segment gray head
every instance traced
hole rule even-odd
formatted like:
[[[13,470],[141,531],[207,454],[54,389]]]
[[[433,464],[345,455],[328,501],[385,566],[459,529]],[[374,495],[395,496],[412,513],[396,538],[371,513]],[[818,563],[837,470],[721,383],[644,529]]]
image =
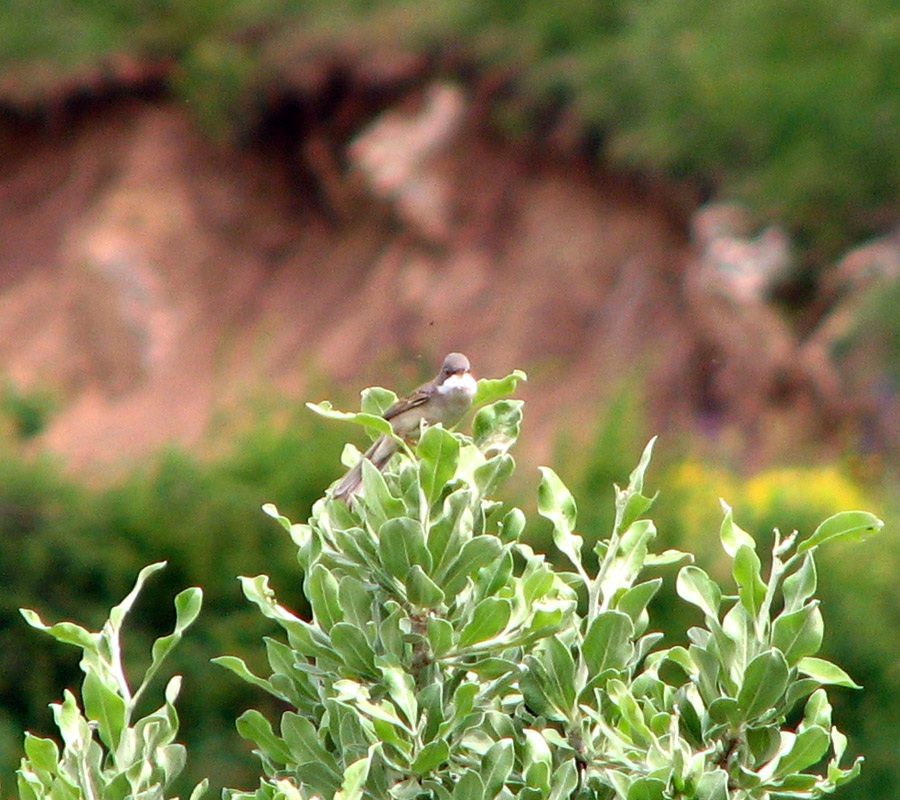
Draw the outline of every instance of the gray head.
[[[470,372],[470,363],[468,358],[464,354],[454,352],[447,355],[444,360],[440,371],[439,380],[443,381],[452,375],[462,374]]]

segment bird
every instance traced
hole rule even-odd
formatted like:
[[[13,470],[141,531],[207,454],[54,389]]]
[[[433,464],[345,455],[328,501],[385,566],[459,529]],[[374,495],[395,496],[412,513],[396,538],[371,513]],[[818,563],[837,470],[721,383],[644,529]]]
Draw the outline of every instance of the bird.
[[[471,406],[477,387],[476,379],[472,376],[469,359],[461,353],[454,352],[447,355],[436,377],[420,387],[407,397],[400,399],[384,412],[383,417],[390,422],[395,435],[406,440],[416,440],[423,428],[440,423],[446,427],[451,427],[459,422]],[[363,459],[368,459],[378,470],[383,470],[399,446],[396,440],[382,433],[363,455]],[[360,490],[362,482],[362,458],[339,482],[333,492],[333,497],[347,502]]]

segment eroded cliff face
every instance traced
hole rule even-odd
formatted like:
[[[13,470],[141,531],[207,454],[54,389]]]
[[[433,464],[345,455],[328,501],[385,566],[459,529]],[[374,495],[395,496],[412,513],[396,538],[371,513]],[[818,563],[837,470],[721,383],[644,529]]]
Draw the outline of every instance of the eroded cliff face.
[[[58,452],[73,466],[100,466],[135,458],[173,440],[191,446],[202,441],[212,415],[262,391],[285,392],[301,401],[324,386],[351,403],[359,388],[374,382],[405,390],[430,373],[447,350],[466,351],[480,376],[497,376],[521,366],[531,375],[521,394],[530,405],[523,445],[534,458],[547,457],[557,432],[596,422],[606,404],[636,373],[644,377],[651,425],[657,429],[701,418],[739,426],[753,447],[763,422],[775,420],[801,436],[815,437],[834,412],[804,368],[797,368],[794,339],[774,340],[755,323],[757,341],[742,341],[734,299],[684,279],[698,255],[672,203],[652,186],[603,171],[573,148],[509,143],[488,130],[479,98],[461,85],[431,81],[397,93],[379,109],[358,103],[339,129],[321,124],[286,125],[278,115],[242,145],[218,146],[201,137],[185,109],[169,99],[124,99],[100,103],[51,128],[10,122],[0,135],[0,357],[5,375],[19,387],[53,389],[62,405],[36,443]],[[734,373],[727,388],[715,386],[724,368]],[[740,359],[756,368],[750,381]],[[745,319],[759,319],[745,303]]]

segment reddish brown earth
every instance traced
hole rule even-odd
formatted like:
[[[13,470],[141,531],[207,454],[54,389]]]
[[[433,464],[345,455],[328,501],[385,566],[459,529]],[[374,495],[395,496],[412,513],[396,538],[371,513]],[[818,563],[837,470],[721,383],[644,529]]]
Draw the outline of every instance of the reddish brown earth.
[[[104,467],[138,457],[172,441],[195,447],[206,438],[214,415],[264,391],[286,393],[301,402],[324,391],[351,403],[357,389],[376,381],[402,391],[432,372],[446,350],[466,351],[480,376],[500,376],[519,366],[530,373],[521,395],[528,403],[524,444],[537,459],[548,455],[557,431],[596,421],[605,405],[636,374],[643,375],[652,427],[661,429],[715,414],[717,422],[736,424],[751,441],[762,414],[795,431],[798,418],[813,437],[822,419],[808,393],[769,386],[764,375],[755,407],[737,411],[710,390],[724,352],[699,323],[683,278],[689,254],[685,217],[661,188],[604,171],[569,148],[508,143],[485,128],[483,110],[469,94],[439,96],[415,89],[396,99],[391,117],[354,118],[353,135],[331,136],[315,127],[291,131],[271,123],[239,147],[214,145],[199,133],[185,109],[172,101],[122,98],[93,104],[57,123],[7,122],[0,130],[0,359],[2,370],[18,387],[52,389],[63,402],[37,443],[59,453],[74,467]],[[393,161],[420,146],[406,136],[426,138],[420,155],[391,172]],[[433,100],[436,108],[432,131],[425,111]],[[729,311],[711,312],[727,328]]]

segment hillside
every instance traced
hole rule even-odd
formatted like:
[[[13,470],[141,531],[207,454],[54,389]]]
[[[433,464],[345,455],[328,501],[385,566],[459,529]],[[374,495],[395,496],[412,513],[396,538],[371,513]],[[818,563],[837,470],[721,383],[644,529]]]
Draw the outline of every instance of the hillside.
[[[304,94],[295,84],[278,87],[258,125],[240,142],[216,145],[200,134],[184,105],[143,85],[94,88],[49,111],[4,119],[0,131],[6,156],[0,188],[0,355],[8,379],[21,391],[50,391],[57,409],[35,444],[59,452],[72,467],[102,466],[133,459],[172,441],[194,446],[209,436],[211,419],[262,390],[309,400],[321,391],[351,404],[359,388],[375,381],[402,390],[426,376],[449,348],[468,352],[482,377],[524,366],[532,377],[522,393],[532,407],[526,444],[536,458],[546,454],[560,430],[596,422],[599,410],[637,376],[650,388],[647,412],[656,431],[696,421],[712,434],[734,429],[749,456],[762,459],[779,445],[779,431],[822,444],[821,432],[849,409],[838,409],[781,314],[761,299],[728,297],[702,277],[702,251],[689,242],[689,218],[696,200],[661,182],[613,172],[581,154],[578,134],[561,124],[541,138],[516,143],[499,136],[487,122],[491,81],[449,82],[426,76],[414,65],[401,77],[379,74],[370,62],[359,80],[339,86],[324,73]]]

